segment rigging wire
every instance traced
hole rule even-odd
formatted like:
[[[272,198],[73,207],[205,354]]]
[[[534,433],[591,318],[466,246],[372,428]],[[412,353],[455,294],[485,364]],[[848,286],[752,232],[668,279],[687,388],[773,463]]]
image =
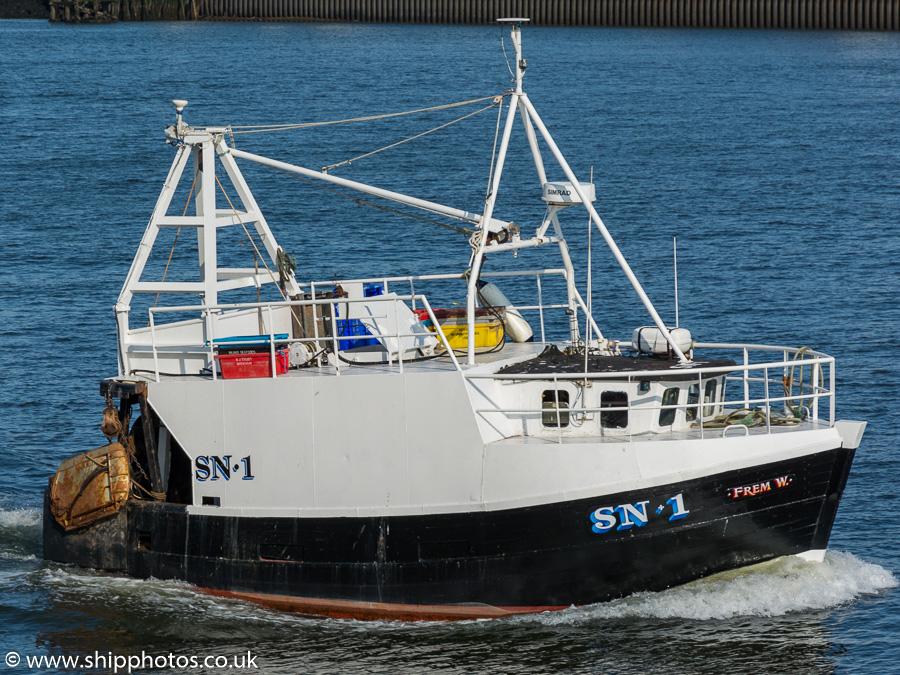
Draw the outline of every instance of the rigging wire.
[[[351,164],[356,161],[398,146],[448,127],[487,110],[499,104],[496,99],[500,97],[495,97],[494,102],[490,105],[439,126],[375,150],[340,162],[323,167],[321,172],[326,173],[331,170],[338,167]],[[500,105],[502,109],[502,99],[500,99]]]
[[[253,133],[263,133],[273,131],[283,131],[301,129],[323,126],[383,119],[447,109],[473,104],[493,99],[496,96],[489,96],[455,103],[407,111],[339,120],[318,122],[271,125],[254,125],[230,126],[231,130],[242,129],[244,131],[231,131],[233,135]]]
[[[500,123],[502,116],[503,106],[501,98],[498,110],[498,114],[496,123],[495,134],[492,151],[491,163],[486,188],[485,205],[490,198],[494,171],[499,133]],[[471,251],[469,266],[472,265],[478,250],[482,244],[482,235],[480,229],[473,232],[469,240]],[[508,90],[504,95],[504,97],[510,94]]]
[[[501,43],[501,47],[507,67],[509,71],[511,78],[511,82],[515,82],[516,77],[511,68],[505,47],[504,34],[504,26],[500,26]]]
[[[493,145],[491,162],[488,180],[487,184],[485,202],[490,198],[493,172],[495,167],[495,163],[497,147],[497,143],[499,135],[499,130],[503,107],[501,99],[498,109],[498,113],[495,131],[495,136]],[[508,95],[508,92],[503,96]]]
[[[233,212],[234,217],[240,224],[252,245],[255,252],[262,261],[273,283],[278,286],[277,282],[265,259],[259,251],[256,244],[239,215],[218,177],[216,175],[215,179]],[[285,293],[280,287],[278,289],[284,300],[288,299]],[[261,243],[262,238],[260,234]]]
[[[381,148],[323,168],[321,172],[326,173],[330,170],[373,155],[445,128],[492,108],[498,105],[498,119],[491,165],[491,174],[494,166],[500,115],[502,111],[503,98],[510,95],[510,90],[501,95],[489,96],[465,101],[409,111],[323,122],[276,125],[233,126],[229,124],[228,131],[233,143],[235,135],[246,133],[260,133],[268,131],[282,131],[353,122],[368,121],[454,108],[491,100],[490,105],[429,130]],[[360,206],[368,206],[386,212],[433,224],[465,236],[473,235],[477,230],[456,226],[383,206],[354,197],[304,177],[290,174],[295,178],[353,201]],[[441,214],[437,214],[465,222],[468,219]],[[275,170],[286,174],[290,173],[276,168]]]
[[[162,277],[161,282],[164,282],[169,268],[180,233],[182,228],[179,226],[177,229]],[[190,190],[182,216],[185,217],[190,204],[190,203],[196,183],[197,173],[195,170],[192,184]],[[157,293],[152,307],[156,307],[160,296],[160,292]],[[149,318],[147,325],[150,326]]]
[[[265,259],[261,254],[247,228],[240,217],[218,177],[214,177],[233,212],[234,216],[238,221],[243,229],[253,247],[256,254],[262,261],[272,281],[285,301],[289,299],[285,289],[283,289],[275,278]],[[291,313],[298,325],[302,325],[301,317],[299,316],[297,307],[291,305]],[[266,245],[263,236],[257,231],[261,244]],[[259,288],[259,283],[257,279],[257,291]],[[293,271],[290,276],[293,278]]]

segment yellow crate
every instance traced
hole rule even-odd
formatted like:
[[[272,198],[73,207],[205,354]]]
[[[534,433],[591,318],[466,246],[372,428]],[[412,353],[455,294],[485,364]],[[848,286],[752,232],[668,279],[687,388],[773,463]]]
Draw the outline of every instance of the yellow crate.
[[[488,322],[480,322],[475,324],[475,349],[491,349],[500,344],[503,339],[503,321],[496,320]],[[452,349],[457,350],[463,350],[467,348],[468,336],[468,330],[465,324],[461,325],[452,323],[445,324],[441,323],[442,329]],[[433,332],[437,332],[432,324],[426,327]]]

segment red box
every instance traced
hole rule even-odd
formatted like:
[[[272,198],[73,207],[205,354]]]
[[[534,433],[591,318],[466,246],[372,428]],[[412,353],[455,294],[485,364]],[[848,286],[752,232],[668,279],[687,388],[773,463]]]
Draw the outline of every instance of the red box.
[[[228,354],[216,355],[215,359],[220,365],[222,379],[239,379],[272,377],[270,352],[266,352],[243,354]],[[280,375],[287,372],[289,361],[288,349],[282,349],[275,352],[276,373]]]

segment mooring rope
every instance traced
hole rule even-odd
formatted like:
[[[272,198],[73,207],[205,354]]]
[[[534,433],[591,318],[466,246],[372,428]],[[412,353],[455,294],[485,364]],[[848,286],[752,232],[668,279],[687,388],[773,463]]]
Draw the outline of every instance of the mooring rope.
[[[748,427],[753,427],[768,424],[772,426],[794,426],[803,421],[801,418],[784,414],[773,410],[768,415],[764,409],[751,409],[747,408],[728,412],[703,422],[702,426],[706,429],[717,429],[741,425]],[[700,421],[695,421],[691,426],[697,428],[701,426]]]
[[[804,396],[804,388],[809,390],[808,404],[812,405],[816,392],[813,386],[814,368],[818,368],[819,381],[818,388],[824,387],[824,373],[821,364],[809,364],[810,370],[809,383],[805,385],[804,380],[804,374],[806,355],[813,351],[808,345],[797,350],[791,363],[789,374],[783,376],[783,387],[785,396],[790,398],[786,401],[786,405],[794,415],[799,417],[808,411],[807,400]],[[799,368],[799,396],[795,398],[793,392],[795,379],[794,378],[795,368]],[[796,402],[799,397],[799,403]]]

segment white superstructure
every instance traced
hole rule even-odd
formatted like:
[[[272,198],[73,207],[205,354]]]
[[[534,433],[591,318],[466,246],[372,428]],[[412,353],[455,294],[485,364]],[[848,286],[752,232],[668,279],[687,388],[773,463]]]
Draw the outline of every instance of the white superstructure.
[[[235,149],[228,144],[229,127],[190,128],[181,117],[187,101],[176,101],[177,121],[166,132],[177,153],[115,309],[118,322],[120,381],[148,381],[148,399],[162,429],[158,440],[163,490],[174,447],[183,451],[194,467],[192,509],[222,512],[293,515],[412,514],[508,508],[640,488],[814,452],[852,441],[859,427],[835,424],[833,358],[815,351],[779,346],[692,343],[689,331],[665,326],[596,212],[594,185],[577,180],[521,85],[525,69],[518,23],[512,22],[516,72],[489,193],[481,213],[446,206]],[[466,349],[456,356],[423,290],[432,282],[461,277],[460,273],[300,283],[279,261],[279,245],[236,162],[251,161],[477,225],[468,276]],[[578,288],[559,216],[572,206],[584,207],[647,309],[654,324],[637,330],[632,341],[609,341],[594,320]],[[515,298],[516,316],[529,315],[535,342],[502,344],[499,350],[479,354],[475,342],[479,279],[501,283],[509,275],[535,279],[535,298]],[[537,168],[539,195],[548,206],[533,238],[493,213],[516,117],[520,119]],[[197,233],[200,281],[147,281],[142,273],[161,228],[179,228]],[[272,377],[222,380],[216,364],[217,349],[227,340],[250,335],[266,337]],[[485,255],[549,244],[559,251],[561,267],[481,275]],[[544,324],[554,319],[567,325],[570,339],[559,345],[584,362],[584,368],[504,373],[505,368],[533,360],[549,345]],[[264,267],[225,268],[218,265],[217,236],[225,228],[244,228]],[[200,296],[200,303],[151,307],[148,321],[131,318],[131,298],[140,294]],[[284,277],[280,301],[225,303],[227,292],[277,284]],[[594,370],[592,358],[620,358],[630,350],[672,357],[663,364],[639,360],[625,368]],[[337,320],[360,322],[372,339],[366,348],[347,347],[334,326]],[[537,138],[540,134],[567,180],[548,182]],[[170,214],[174,191],[189,181],[194,213]],[[565,280],[566,298],[547,301],[540,284],[550,276]],[[280,347],[292,351],[292,368],[281,375],[274,366]],[[723,416],[745,408],[748,419],[722,423]],[[412,310],[422,310],[435,331],[428,331]],[[374,283],[378,295],[363,292]]]

